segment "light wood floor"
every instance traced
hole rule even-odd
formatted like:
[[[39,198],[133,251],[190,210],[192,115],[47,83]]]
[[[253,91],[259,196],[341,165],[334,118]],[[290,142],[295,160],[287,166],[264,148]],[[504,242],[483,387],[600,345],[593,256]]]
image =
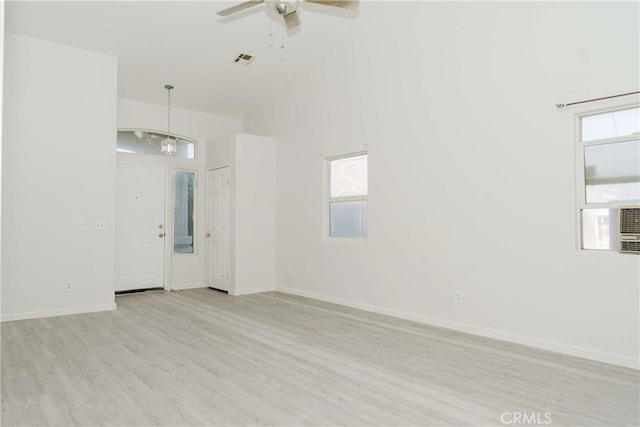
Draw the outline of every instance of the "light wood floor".
[[[128,295],[117,297],[118,311],[2,323],[2,425],[96,426],[101,425],[267,425],[271,426],[380,425],[392,426],[471,425],[504,425],[502,421],[512,422],[512,412],[535,414],[541,426],[550,418],[552,425],[639,425],[639,371],[622,368],[441,329],[276,292],[236,297],[205,289]]]

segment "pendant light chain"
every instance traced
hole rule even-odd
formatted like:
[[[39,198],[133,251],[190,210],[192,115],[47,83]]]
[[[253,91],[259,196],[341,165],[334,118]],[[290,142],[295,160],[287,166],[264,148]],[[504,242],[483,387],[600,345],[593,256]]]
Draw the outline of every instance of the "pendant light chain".
[[[171,126],[170,122],[171,118],[171,91],[174,86],[167,84],[164,86],[168,93],[168,117],[167,121],[168,125],[167,130],[167,136],[162,142],[161,146],[161,150],[162,154],[172,155],[177,152],[177,141],[171,138]]]
[[[173,86],[168,84],[164,87],[167,89],[168,93],[168,136],[169,140],[171,138],[170,127],[170,121],[171,113],[170,115],[171,107],[171,91],[173,88]]]

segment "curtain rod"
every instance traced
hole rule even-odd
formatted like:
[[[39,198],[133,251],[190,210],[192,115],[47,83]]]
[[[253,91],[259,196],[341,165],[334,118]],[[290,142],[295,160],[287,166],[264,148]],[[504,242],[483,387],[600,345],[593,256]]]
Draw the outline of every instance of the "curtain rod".
[[[565,107],[579,104],[586,103],[603,100],[620,97],[632,95],[636,94],[640,94],[640,91],[634,91],[636,92],[631,92],[627,93],[592,99],[580,101],[564,104],[556,104],[556,109],[561,109]]]

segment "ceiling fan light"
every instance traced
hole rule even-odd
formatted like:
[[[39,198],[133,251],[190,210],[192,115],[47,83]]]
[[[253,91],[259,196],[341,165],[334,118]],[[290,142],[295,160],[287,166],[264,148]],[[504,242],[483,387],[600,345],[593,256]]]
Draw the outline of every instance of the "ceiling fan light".
[[[290,9],[290,6],[287,4],[283,2],[276,4],[276,10],[279,14],[284,15],[288,13]]]
[[[300,2],[300,0],[266,0],[265,5],[270,9],[276,11],[280,15],[286,15],[293,12],[297,10],[298,5]]]

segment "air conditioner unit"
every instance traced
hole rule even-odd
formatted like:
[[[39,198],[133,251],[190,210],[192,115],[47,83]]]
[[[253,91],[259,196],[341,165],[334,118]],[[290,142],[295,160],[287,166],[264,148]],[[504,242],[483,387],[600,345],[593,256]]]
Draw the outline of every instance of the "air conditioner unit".
[[[636,206],[632,207],[619,207],[619,251],[626,253],[635,253],[640,254],[640,206]]]

